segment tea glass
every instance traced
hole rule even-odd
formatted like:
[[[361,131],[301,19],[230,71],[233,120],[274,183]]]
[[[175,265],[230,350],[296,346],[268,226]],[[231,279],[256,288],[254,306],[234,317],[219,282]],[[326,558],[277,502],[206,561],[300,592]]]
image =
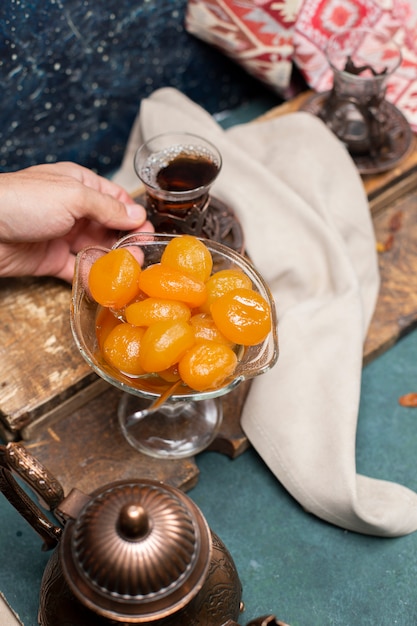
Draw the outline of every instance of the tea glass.
[[[238,349],[238,362],[235,373],[218,388],[202,392],[195,391],[183,384],[166,383],[153,374],[135,378],[129,377],[112,368],[103,358],[98,346],[97,329],[98,306],[92,299],[88,285],[89,272],[94,261],[109,251],[95,245],[84,249],[77,256],[71,303],[71,327],[75,341],[84,359],[99,376],[123,392],[118,409],[118,419],[125,438],[137,450],[156,458],[180,458],[192,456],[206,448],[215,438],[222,421],[222,408],[221,397],[236,388],[241,382],[264,373],[276,363],[278,354],[277,320],[273,298],[265,281],[249,260],[229,247],[217,242],[203,240],[213,257],[213,270],[236,268],[241,270],[251,279],[253,287],[268,301],[271,310],[272,324],[270,333],[260,344]],[[141,255],[143,268],[159,261],[166,246],[176,234],[137,233],[125,236],[115,244],[115,248],[126,247]]]
[[[219,151],[212,143],[200,136],[183,132],[161,134],[150,139],[137,150],[134,159],[134,168],[145,189],[145,202],[149,218],[158,231],[186,233],[201,236],[210,202],[209,192],[222,167],[222,159]]]
[[[370,154],[377,157],[383,149],[390,150],[390,139],[388,132],[390,109],[385,99],[388,78],[397,70],[401,62],[401,52],[399,47],[390,37],[366,28],[347,29],[335,34],[330,38],[326,50],[326,57],[333,72],[333,86],[320,115],[329,127],[347,147],[351,155]]]

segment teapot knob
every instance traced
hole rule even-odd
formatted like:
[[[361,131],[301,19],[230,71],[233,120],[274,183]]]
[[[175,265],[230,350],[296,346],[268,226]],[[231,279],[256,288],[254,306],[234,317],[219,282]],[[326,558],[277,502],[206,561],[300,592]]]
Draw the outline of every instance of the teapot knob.
[[[148,515],[142,506],[134,504],[126,504],[120,511],[119,518],[117,524],[117,528],[121,536],[130,540],[139,540],[145,537],[149,531],[150,523]]]

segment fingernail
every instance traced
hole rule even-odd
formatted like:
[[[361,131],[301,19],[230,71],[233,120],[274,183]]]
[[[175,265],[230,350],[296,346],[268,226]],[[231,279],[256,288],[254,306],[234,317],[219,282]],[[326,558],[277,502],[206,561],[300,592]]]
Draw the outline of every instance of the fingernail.
[[[126,207],[127,214],[132,221],[140,221],[144,219],[145,217],[145,210],[143,206],[136,204],[127,204]]]

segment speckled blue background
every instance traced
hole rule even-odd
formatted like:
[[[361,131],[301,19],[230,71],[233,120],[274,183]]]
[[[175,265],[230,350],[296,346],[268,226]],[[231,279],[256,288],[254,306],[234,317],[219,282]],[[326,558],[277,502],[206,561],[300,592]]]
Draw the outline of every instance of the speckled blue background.
[[[142,98],[161,86],[175,86],[212,113],[234,108],[267,89],[216,50],[187,33],[184,26],[186,0],[0,0],[0,171],[11,171],[37,163],[71,159],[105,174],[119,165],[130,129]]]

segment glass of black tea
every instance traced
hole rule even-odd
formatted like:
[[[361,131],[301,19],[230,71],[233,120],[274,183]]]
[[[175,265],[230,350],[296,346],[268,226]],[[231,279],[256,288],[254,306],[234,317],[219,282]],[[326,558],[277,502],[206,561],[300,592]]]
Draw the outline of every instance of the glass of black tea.
[[[220,153],[212,143],[199,136],[183,132],[161,134],[150,139],[137,150],[134,160],[135,171],[145,188],[145,202],[149,218],[158,232],[190,233],[197,236],[202,235],[207,214],[210,204],[209,190],[220,172],[222,161]]]

